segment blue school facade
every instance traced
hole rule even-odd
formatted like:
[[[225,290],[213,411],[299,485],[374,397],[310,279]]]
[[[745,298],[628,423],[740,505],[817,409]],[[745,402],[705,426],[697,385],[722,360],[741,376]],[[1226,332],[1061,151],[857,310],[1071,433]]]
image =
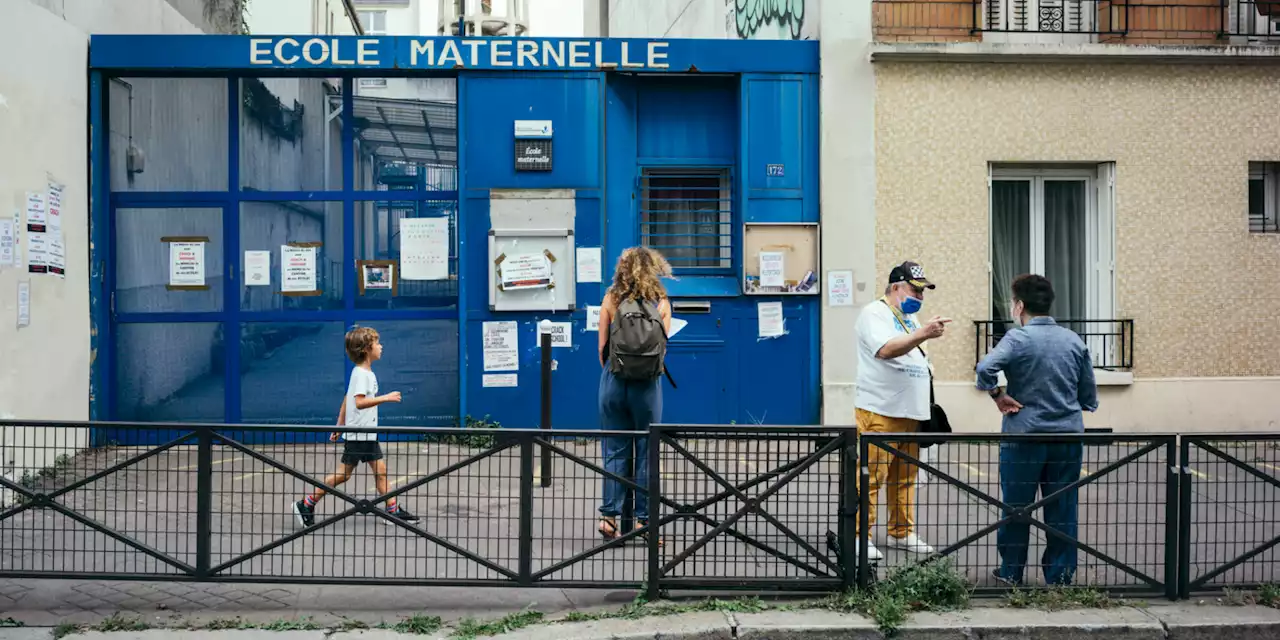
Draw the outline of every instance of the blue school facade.
[[[382,425],[454,426],[471,417],[511,427],[536,427],[539,413],[539,320],[556,322],[553,425],[585,430],[598,427],[596,334],[589,325],[622,249],[645,243],[669,256],[677,275],[668,285],[677,317],[690,323],[671,342],[668,363],[679,388],[665,387],[664,423],[813,424],[820,418],[819,52],[817,42],[419,37],[93,36],[90,49],[93,368],[91,415],[96,420],[326,425],[334,419],[351,365],[343,355],[342,334],[353,325],[371,325],[381,333],[386,352],[375,368],[383,392],[400,390],[404,403],[382,406]],[[124,435],[103,431],[94,440],[120,440]]]

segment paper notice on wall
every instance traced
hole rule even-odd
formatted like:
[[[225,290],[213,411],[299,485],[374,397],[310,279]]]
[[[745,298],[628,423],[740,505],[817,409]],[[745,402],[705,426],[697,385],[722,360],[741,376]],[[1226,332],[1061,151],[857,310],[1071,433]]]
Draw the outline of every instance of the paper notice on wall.
[[[205,242],[170,242],[169,287],[199,287],[205,285]]]
[[[591,331],[598,331],[601,313],[601,307],[597,306],[586,306],[586,330]]]
[[[269,286],[271,282],[270,272],[271,258],[271,251],[244,251],[244,280],[245,286]]]
[[[828,305],[832,307],[847,307],[853,305],[853,275],[851,270],[828,271]]]
[[[761,287],[784,287],[785,253],[768,251],[759,253],[759,274]]]
[[[759,338],[775,338],[783,336],[786,332],[782,302],[763,302],[758,304],[758,321],[759,327],[758,334]]]
[[[283,245],[281,248],[282,292],[312,292],[317,291],[316,247],[298,247]]]
[[[32,232],[27,234],[27,252],[28,272],[33,273],[48,273],[48,260],[47,255],[48,251],[47,234],[40,232]]]
[[[48,272],[59,276],[65,279],[66,265],[66,255],[62,235],[60,231],[48,234],[47,250]]]
[[[501,277],[502,290],[507,291],[536,288],[548,288],[552,283],[552,269],[550,260],[544,253],[507,255],[499,266]]]
[[[572,322],[558,322],[556,323],[550,323],[551,347],[556,348],[570,348],[573,346],[572,337]]]
[[[26,205],[27,225],[28,231],[42,233],[46,231],[48,222],[47,213],[47,206],[45,194],[37,192],[27,192]]]
[[[19,328],[28,327],[31,321],[30,310],[30,304],[31,298],[29,281],[22,281],[18,283],[17,316],[17,325]]]
[[[0,267],[13,267],[16,263],[16,227],[12,220],[0,220]]]
[[[51,179],[48,181],[47,202],[47,220],[49,229],[54,230],[60,230],[62,227],[62,198],[65,186]]]
[[[598,247],[578,247],[576,251],[577,259],[577,282],[582,283],[598,283],[602,281],[602,249]]]
[[[483,346],[483,359],[484,371],[517,371],[519,367],[518,334],[518,323],[513,321],[482,322]]]
[[[518,386],[518,374],[513,373],[509,374],[484,374],[482,377],[482,386],[486,388],[514,388]]]
[[[400,221],[400,280],[445,280],[449,278],[449,219],[441,217],[433,218],[405,218]]]

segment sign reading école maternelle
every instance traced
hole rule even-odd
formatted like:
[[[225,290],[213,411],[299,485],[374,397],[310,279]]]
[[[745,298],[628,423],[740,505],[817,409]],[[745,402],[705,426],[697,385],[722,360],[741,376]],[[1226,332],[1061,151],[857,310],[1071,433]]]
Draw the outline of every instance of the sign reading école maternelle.
[[[251,66],[284,67],[385,67],[423,69],[588,69],[607,68],[661,70],[670,68],[668,41],[637,42],[585,39],[394,37],[249,37],[249,61]]]

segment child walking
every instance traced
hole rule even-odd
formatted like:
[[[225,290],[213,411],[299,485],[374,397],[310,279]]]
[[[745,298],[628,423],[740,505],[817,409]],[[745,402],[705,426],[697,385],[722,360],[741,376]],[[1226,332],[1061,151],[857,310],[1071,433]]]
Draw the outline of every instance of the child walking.
[[[401,401],[400,391],[378,396],[378,381],[372,370],[372,364],[381,358],[383,349],[377,331],[368,327],[358,327],[345,334],[345,349],[348,356],[356,365],[352,372],[347,391],[339,413],[338,425],[354,427],[378,427],[378,405],[390,402],[397,403]],[[368,464],[374,473],[376,489],[381,496],[389,491],[387,466],[375,432],[348,432],[342,434],[344,449],[338,471],[324,479],[325,485],[336,488],[346,482],[360,463]],[[326,492],[318,487],[314,493],[294,503],[293,509],[298,522],[303,527],[313,527],[315,506]],[[386,507],[388,514],[405,522],[416,522],[420,519],[398,505],[396,498],[390,498]],[[330,441],[337,441],[339,434],[335,432],[330,436]]]

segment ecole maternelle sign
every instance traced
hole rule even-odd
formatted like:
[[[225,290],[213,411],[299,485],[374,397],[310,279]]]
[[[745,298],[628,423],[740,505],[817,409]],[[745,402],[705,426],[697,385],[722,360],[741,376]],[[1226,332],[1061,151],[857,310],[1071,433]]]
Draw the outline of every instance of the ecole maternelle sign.
[[[506,69],[529,70],[603,69],[662,70],[671,68],[669,41],[634,42],[628,41],[516,38],[419,38],[341,37],[249,37],[249,66],[296,68],[301,67],[354,67],[438,70],[469,69]]]

